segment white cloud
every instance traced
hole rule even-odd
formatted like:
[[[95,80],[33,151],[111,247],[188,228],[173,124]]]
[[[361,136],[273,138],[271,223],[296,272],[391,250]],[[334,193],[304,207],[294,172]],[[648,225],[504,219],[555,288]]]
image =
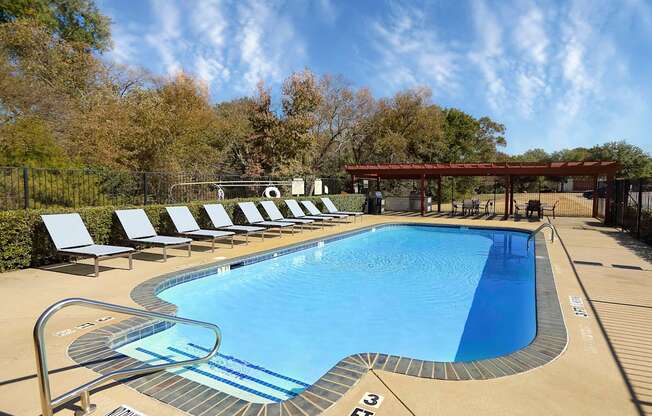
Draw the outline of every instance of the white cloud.
[[[167,74],[172,75],[182,70],[182,66],[177,57],[177,50],[180,49],[179,43],[183,42],[181,37],[179,11],[174,3],[164,0],[150,0],[150,6],[156,19],[155,24],[150,32],[145,37],[146,42],[152,46],[158,53],[161,58],[164,68]]]
[[[396,87],[409,87],[427,84],[433,84],[436,90],[452,91],[457,87],[458,58],[457,54],[438,39],[432,27],[428,25],[423,14],[418,8],[405,5],[393,5],[390,16],[386,20],[373,22],[372,26],[375,37],[372,43],[381,58],[373,64],[375,69],[384,82]]]
[[[515,43],[520,51],[528,56],[534,62],[538,64],[545,64],[547,61],[547,49],[549,44],[549,40],[545,28],[545,24],[544,15],[540,8],[533,4],[528,9],[521,18],[517,22],[514,34]]]
[[[318,3],[319,7],[320,15],[325,22],[332,24],[336,21],[338,14],[336,7],[331,0],[319,0]]]
[[[475,4],[473,12],[473,20],[476,30],[477,44],[469,54],[469,58],[472,64],[477,66],[484,77],[487,88],[486,94],[486,98],[489,105],[494,111],[501,111],[505,103],[507,96],[507,90],[499,71],[506,66],[503,48],[503,31],[499,24],[495,15],[489,10],[484,2],[480,1]]]
[[[256,84],[261,80],[277,84],[295,68],[295,63],[302,62],[305,54],[303,40],[295,34],[294,26],[287,16],[280,13],[277,5],[261,0],[249,0],[238,3],[237,9],[239,30],[234,37],[239,52],[238,73],[240,81],[236,83],[240,90],[247,93],[252,92]]]

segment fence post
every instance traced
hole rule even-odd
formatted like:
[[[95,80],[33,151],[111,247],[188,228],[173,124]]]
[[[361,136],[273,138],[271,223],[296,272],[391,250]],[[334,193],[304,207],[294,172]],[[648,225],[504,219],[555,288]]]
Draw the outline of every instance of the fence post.
[[[29,171],[27,167],[23,167],[23,175],[24,205],[24,209],[28,209],[29,207]]]
[[[638,196],[637,207],[637,213],[636,234],[636,238],[640,240],[640,230],[642,211],[642,207],[643,185],[643,179],[639,178]]]
[[[142,174],[143,186],[142,185],[143,193],[143,205],[147,205],[148,203],[148,189],[147,182],[148,184],[147,177],[147,172],[143,172]]]

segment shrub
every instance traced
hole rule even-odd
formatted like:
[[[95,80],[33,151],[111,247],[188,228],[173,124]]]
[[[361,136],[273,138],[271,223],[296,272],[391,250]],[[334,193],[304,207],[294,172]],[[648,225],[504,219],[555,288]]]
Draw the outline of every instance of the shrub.
[[[114,212],[116,209],[129,208],[143,208],[157,231],[162,234],[174,234],[174,228],[165,210],[165,205],[148,205],[146,206],[109,206],[95,207],[5,211],[0,213],[0,272],[22,268],[40,266],[63,260],[58,256],[40,216],[44,214],[67,213],[75,212],[79,213],[96,244],[126,245],[125,236]],[[363,195],[329,195],[341,211],[362,211],[365,200]],[[246,198],[220,201],[236,224],[245,224],[242,213],[236,209],[238,202],[249,201],[259,201],[263,198]],[[186,204],[189,208],[201,227],[209,228],[209,220],[202,207],[205,202],[196,202]],[[314,200],[322,208],[319,197],[307,197],[302,199]],[[285,204],[277,204],[284,212]]]

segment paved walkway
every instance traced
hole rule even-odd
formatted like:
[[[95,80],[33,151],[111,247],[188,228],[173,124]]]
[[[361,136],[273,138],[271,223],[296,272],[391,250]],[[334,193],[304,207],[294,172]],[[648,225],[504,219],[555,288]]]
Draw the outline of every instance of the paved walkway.
[[[652,372],[652,329],[650,325],[652,312],[652,250],[635,242],[626,235],[584,219],[555,219],[563,244],[548,244],[558,291],[570,340],[566,351],[556,360],[542,367],[523,374],[484,381],[448,381],[430,380],[380,371],[370,372],[324,414],[335,416],[371,416],[362,412],[352,413],[356,407],[370,409],[377,416],[428,415],[569,415],[635,415],[650,411]],[[0,275],[0,293],[4,294],[0,308],[0,322],[3,332],[0,342],[0,415],[35,415],[39,413],[31,338],[32,327],[38,314],[51,303],[65,297],[80,296],[133,306],[129,293],[139,283],[163,273],[263,250],[375,223],[405,220],[485,226],[507,226],[534,229],[539,223],[453,218],[384,217],[366,217],[362,223],[257,242],[232,249],[223,248],[214,253],[196,250],[191,258],[173,257],[166,263],[157,262],[154,254],[140,254],[133,271],[120,270],[127,262],[123,259],[108,260],[104,265],[117,268],[104,270],[98,279],[82,276],[91,269],[81,265],[22,270]],[[77,366],[65,353],[68,345],[86,330],[74,328],[82,323],[93,322],[96,328],[105,324],[97,321],[104,313],[72,308],[52,320],[47,328],[49,356],[55,395],[96,376],[92,371]],[[122,404],[127,404],[150,416],[183,414],[176,410],[119,383],[99,389],[92,397],[99,408],[97,414],[103,415]],[[579,296],[586,302],[588,318],[573,315],[568,296]],[[379,407],[375,408],[359,404],[366,392],[385,397]],[[578,265],[575,261],[599,262],[603,265]],[[57,414],[72,414],[71,409],[64,409]],[[67,329],[75,329],[73,334],[62,332]],[[637,270],[618,266],[641,267]],[[564,247],[570,252],[570,262]],[[123,317],[112,314],[116,320]]]
[[[602,331],[606,336],[612,354],[626,382],[632,401],[641,415],[652,415],[652,248],[615,229],[602,226],[599,222],[588,219],[557,219],[555,225],[572,260],[584,293],[588,299]]]

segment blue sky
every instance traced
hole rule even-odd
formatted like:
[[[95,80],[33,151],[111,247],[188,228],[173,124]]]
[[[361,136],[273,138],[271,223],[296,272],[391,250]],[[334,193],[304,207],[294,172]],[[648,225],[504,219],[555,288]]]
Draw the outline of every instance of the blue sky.
[[[280,1],[270,0],[153,0],[149,1],[99,0],[100,9],[112,18],[114,47],[105,57],[126,64],[142,66],[157,74],[170,75],[182,70],[204,79],[215,102],[252,94],[259,79],[275,89],[289,73],[307,67],[318,73],[342,74],[355,86],[371,88],[376,97],[388,96],[401,89],[426,86],[433,90],[433,102],[448,107],[457,107],[476,116],[487,115],[506,125],[509,154],[540,146],[549,151],[570,147],[589,146],[620,138],[652,152],[652,0],[576,0],[540,3],[528,0],[488,1],[432,1],[428,2],[305,0]]]

